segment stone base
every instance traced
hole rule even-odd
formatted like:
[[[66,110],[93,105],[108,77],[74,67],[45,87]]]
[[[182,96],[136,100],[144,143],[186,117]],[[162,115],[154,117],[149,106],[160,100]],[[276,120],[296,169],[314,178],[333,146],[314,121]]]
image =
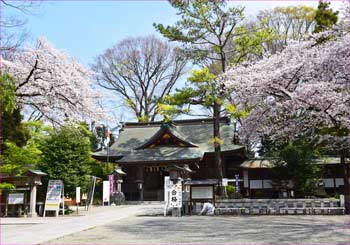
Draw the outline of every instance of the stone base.
[[[181,208],[172,208],[172,217],[181,217]]]
[[[33,213],[28,213],[28,217],[35,218],[33,217],[38,217],[37,213],[35,212]]]

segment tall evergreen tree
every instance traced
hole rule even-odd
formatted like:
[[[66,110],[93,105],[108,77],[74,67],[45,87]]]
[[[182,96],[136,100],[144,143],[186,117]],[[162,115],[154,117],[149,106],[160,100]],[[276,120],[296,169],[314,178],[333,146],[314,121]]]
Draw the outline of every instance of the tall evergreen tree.
[[[330,2],[322,1],[320,1],[317,9],[315,17],[316,25],[314,31],[314,33],[318,33],[324,31],[329,28],[336,24],[337,24],[338,18],[338,11],[333,11],[330,7]]]
[[[269,39],[271,32],[265,29],[258,30],[254,27],[250,29],[243,25],[244,15],[244,8],[240,7],[227,7],[226,1],[194,0],[196,1],[170,1],[170,3],[177,11],[181,19],[172,26],[165,26],[161,24],[154,24],[155,28],[165,37],[172,41],[176,41],[182,44],[183,52],[186,57],[192,60],[194,64],[199,65],[202,69],[194,71],[189,81],[193,87],[178,90],[172,98],[166,98],[168,103],[178,105],[189,104],[196,105],[202,105],[212,110],[213,122],[213,142],[215,150],[215,163],[218,172],[217,175],[218,179],[223,179],[223,172],[221,154],[220,117],[225,97],[225,90],[218,81],[219,75],[225,72],[228,65],[232,63],[239,63],[248,59],[251,54],[261,54],[261,43],[265,40]]]
[[[47,173],[50,179],[59,179],[63,180],[65,187],[65,191],[68,195],[74,193],[77,186],[81,187],[83,191],[86,191],[89,181],[89,175],[92,171],[90,166],[92,161],[90,154],[90,142],[89,137],[91,136],[87,134],[87,129],[80,125],[68,125],[63,127],[62,127],[52,133],[48,139],[44,142],[41,148],[42,154],[42,161],[40,164],[40,169]]]

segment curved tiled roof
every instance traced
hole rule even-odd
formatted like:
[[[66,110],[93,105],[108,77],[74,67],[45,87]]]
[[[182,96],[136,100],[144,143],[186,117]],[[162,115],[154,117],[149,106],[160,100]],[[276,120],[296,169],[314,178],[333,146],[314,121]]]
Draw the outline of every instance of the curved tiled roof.
[[[119,159],[115,162],[125,163],[132,162],[143,162],[162,161],[199,159],[203,157],[204,153],[209,153],[214,152],[213,139],[213,119],[197,119],[195,120],[189,120],[173,121],[173,125],[171,127],[171,133],[175,135],[178,138],[189,143],[196,147],[158,146],[154,148],[139,149],[148,143],[152,137],[156,137],[157,132],[159,132],[162,126],[162,122],[140,123],[126,123],[124,127],[120,132],[119,138],[116,141],[109,149],[109,154],[110,158]],[[220,128],[221,137],[223,141],[221,148],[221,152],[237,150],[243,150],[244,146],[240,145],[236,145],[232,143],[234,131],[234,127],[227,118],[222,118]],[[106,150],[92,154],[94,158],[106,156]]]

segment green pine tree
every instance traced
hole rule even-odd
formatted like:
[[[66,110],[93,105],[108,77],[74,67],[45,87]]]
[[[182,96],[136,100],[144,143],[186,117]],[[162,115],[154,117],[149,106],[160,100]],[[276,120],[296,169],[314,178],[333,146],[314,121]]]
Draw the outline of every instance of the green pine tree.
[[[196,1],[170,1],[171,4],[177,11],[181,19],[171,26],[165,26],[161,24],[154,24],[155,28],[165,37],[172,41],[176,41],[182,43],[183,53],[186,58],[190,59],[202,69],[194,71],[189,79],[190,85],[185,88],[179,90],[172,96],[168,96],[163,103],[181,107],[177,108],[172,107],[165,110],[171,113],[178,112],[186,105],[201,105],[212,110],[213,122],[213,141],[215,152],[215,163],[218,171],[217,175],[218,179],[222,179],[223,173],[221,155],[220,117],[225,102],[226,90],[218,80],[217,77],[226,71],[228,65],[239,63],[252,58],[252,56],[258,56],[262,54],[262,43],[273,39],[273,31],[267,28],[251,27],[243,26],[244,14],[244,8],[240,7],[228,7],[226,1],[194,0]]]
[[[316,25],[313,33],[317,33],[322,32],[330,28],[336,24],[337,24],[338,18],[338,11],[333,11],[330,7],[330,2],[320,1],[317,9],[315,17]]]

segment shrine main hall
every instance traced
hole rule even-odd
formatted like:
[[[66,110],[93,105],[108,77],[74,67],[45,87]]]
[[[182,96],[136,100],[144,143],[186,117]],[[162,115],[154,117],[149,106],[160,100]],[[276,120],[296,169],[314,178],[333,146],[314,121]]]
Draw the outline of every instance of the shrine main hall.
[[[214,160],[213,131],[213,119],[208,119],[175,120],[168,123],[160,122],[134,123],[136,122],[124,123],[117,140],[109,149],[107,157],[107,151],[103,151],[94,153],[93,157],[99,160],[104,161],[115,162],[127,174],[123,177],[122,190],[127,200],[164,200],[164,177],[169,175],[170,170],[175,168],[187,178],[194,180],[216,179],[218,175]],[[220,124],[220,132],[222,141],[221,148],[221,155],[223,167],[223,174],[225,178],[234,178],[236,174],[242,175],[242,170],[240,166],[245,159],[245,147],[241,145],[237,145],[233,143],[234,137],[234,127],[229,118],[223,117]]]

